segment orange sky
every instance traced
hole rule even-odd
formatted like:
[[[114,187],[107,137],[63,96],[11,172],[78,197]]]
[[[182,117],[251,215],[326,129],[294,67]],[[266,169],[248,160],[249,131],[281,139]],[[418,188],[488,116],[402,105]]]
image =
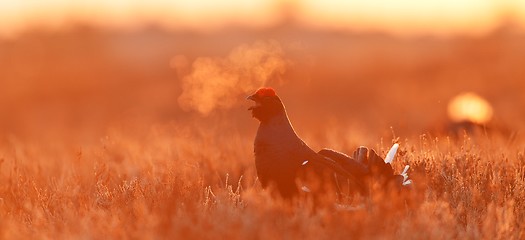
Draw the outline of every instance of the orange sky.
[[[73,22],[86,22],[92,24],[113,27],[134,27],[151,21],[171,29],[188,28],[199,30],[215,30],[232,23],[251,27],[270,26],[280,22],[285,16],[308,26],[327,28],[363,30],[369,29],[386,31],[403,34],[422,33],[449,34],[459,32],[475,34],[487,32],[498,24],[504,15],[510,15],[525,27],[525,1],[521,0],[427,0],[423,1],[405,0],[287,0],[230,0],[226,1],[206,0],[195,1],[179,0],[114,0],[110,1],[100,0],[57,0],[23,1],[0,0],[0,36],[14,36],[28,27],[36,28],[59,29],[66,27]]]

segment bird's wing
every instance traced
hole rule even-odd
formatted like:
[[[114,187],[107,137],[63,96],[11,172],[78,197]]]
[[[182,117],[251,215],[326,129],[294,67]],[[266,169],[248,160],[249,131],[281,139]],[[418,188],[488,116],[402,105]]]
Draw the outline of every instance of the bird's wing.
[[[347,179],[351,182],[357,187],[359,191],[363,193],[367,192],[367,189],[364,183],[363,174],[362,170],[358,170],[357,168],[353,168],[343,167],[344,165],[324,155],[311,151],[311,155],[305,156],[307,160],[302,163],[302,167],[306,169],[310,168],[312,170],[319,172],[321,172],[328,169],[334,173],[334,177],[339,178],[339,177]]]
[[[347,155],[341,152],[336,151],[331,149],[326,149],[326,148],[319,151],[318,154],[333,160],[339,164],[345,169],[357,177],[363,177],[368,173],[368,169],[365,165],[360,162],[359,162]]]

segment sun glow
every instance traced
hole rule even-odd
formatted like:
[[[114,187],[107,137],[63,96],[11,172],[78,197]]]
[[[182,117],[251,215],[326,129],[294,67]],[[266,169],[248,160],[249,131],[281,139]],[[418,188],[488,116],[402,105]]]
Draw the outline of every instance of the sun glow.
[[[61,29],[75,23],[85,23],[107,27],[130,28],[152,23],[171,29],[216,30],[231,24],[252,27],[268,27],[289,19],[303,25],[324,28],[368,30],[380,30],[403,34],[422,33],[447,34],[457,32],[464,32],[474,34],[484,33],[500,23],[503,17],[509,17],[525,26],[525,2],[520,0],[497,1],[493,0],[446,0],[422,1],[400,0],[396,1],[384,0],[350,1],[337,0],[323,1],[306,0],[302,1],[291,0],[285,1],[274,0],[270,1],[258,0],[246,1],[240,0],[218,1],[170,1],[160,0],[144,1],[136,0],[124,1],[80,0],[76,1],[58,0],[34,1],[14,1],[0,0],[0,35],[14,35],[28,28]]]
[[[357,1],[332,1],[332,4],[326,4],[320,1],[308,0],[302,20],[312,25],[328,25],[340,28],[347,28],[370,29],[380,30],[386,28],[397,33],[424,32],[429,30],[439,33],[445,33],[453,31],[466,31],[472,33],[479,33],[483,32],[497,24],[499,3],[489,0],[468,0],[456,1],[452,0],[432,1],[422,1],[400,0],[395,1],[381,0]],[[319,12],[318,9],[324,9]]]
[[[467,92],[456,96],[449,102],[448,109],[448,113],[451,120],[455,122],[462,122],[467,121],[475,123],[482,124],[488,123],[491,119],[493,115],[493,110],[489,102],[484,99],[478,95],[471,92]]]

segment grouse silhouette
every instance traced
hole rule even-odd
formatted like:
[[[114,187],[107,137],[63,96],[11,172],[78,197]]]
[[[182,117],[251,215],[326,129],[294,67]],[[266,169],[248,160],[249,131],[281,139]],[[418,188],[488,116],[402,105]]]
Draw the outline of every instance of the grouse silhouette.
[[[369,184],[371,180],[378,181],[382,184],[389,185],[405,186],[411,184],[407,174],[408,164],[402,174],[395,175],[391,163],[399,145],[395,143],[384,161],[373,149],[362,147],[357,148],[351,157],[343,153],[329,149],[323,149],[317,152],[311,149],[296,133],[290,122],[284,105],[273,88],[263,87],[246,98],[256,103],[247,110],[252,111],[252,116],[260,121],[254,143],[255,164],[258,178],[263,188],[273,187],[283,198],[290,198],[296,196],[299,192],[320,193],[332,192],[339,196],[348,189],[352,192],[367,195],[369,191]]]

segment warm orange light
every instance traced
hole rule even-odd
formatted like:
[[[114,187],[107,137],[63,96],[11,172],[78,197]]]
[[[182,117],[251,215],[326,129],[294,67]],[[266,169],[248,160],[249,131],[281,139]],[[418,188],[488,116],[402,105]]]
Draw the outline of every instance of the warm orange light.
[[[310,25],[321,26],[328,26],[345,29],[367,29],[378,30],[387,29],[392,32],[404,34],[417,33],[431,33],[447,34],[458,32],[465,32],[471,34],[479,34],[487,32],[497,24],[501,6],[495,2],[490,0],[442,0],[438,1],[384,0],[350,1],[336,0],[326,1],[305,0],[306,7],[301,20]]]
[[[113,1],[95,0],[78,0],[6,1],[0,0],[0,36],[9,36],[28,28],[49,28],[54,29],[67,27],[71,23],[79,22],[103,26],[126,28],[140,26],[144,24],[153,23],[170,29],[187,28],[198,30],[215,30],[232,24],[253,27],[273,26],[283,20],[292,20],[304,25],[325,28],[361,30],[377,30],[403,34],[426,33],[443,34],[458,33],[483,34],[497,26],[504,16],[510,16],[517,22],[525,26],[525,1],[521,0],[496,1],[492,0],[428,0],[424,1],[402,0],[358,0],[354,1],[336,0],[319,1],[315,0],[230,0],[224,1],[206,0],[196,1],[176,0],[172,1],[158,0],[143,1],[139,0],[117,0]]]
[[[480,124],[484,124],[490,121],[493,115],[493,110],[489,102],[484,99],[478,95],[471,92],[467,92],[456,96],[449,102],[448,109],[448,114],[451,120],[455,122],[460,122],[467,121],[476,123]]]

